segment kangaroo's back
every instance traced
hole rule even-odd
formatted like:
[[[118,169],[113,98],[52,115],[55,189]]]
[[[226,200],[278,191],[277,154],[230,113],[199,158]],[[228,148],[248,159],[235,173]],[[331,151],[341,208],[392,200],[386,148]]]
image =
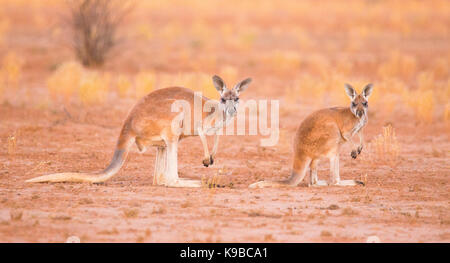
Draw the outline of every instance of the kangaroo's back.
[[[357,121],[349,108],[339,107],[322,109],[315,112],[306,117],[297,130],[294,139],[294,152],[296,156],[306,155],[312,158],[314,158],[325,155],[334,149],[342,140],[341,134],[346,133],[355,123]]]

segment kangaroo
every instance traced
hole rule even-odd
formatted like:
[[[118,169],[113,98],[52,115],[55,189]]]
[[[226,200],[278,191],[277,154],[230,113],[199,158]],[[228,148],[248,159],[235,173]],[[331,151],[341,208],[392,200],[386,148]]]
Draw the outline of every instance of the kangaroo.
[[[311,114],[302,122],[297,130],[294,141],[294,153],[293,170],[289,179],[278,181],[261,181],[250,185],[249,188],[276,187],[288,186],[292,187],[297,186],[304,178],[307,172],[308,166],[310,169],[310,178],[309,185],[316,186],[336,185],[341,186],[351,186],[364,183],[359,181],[351,180],[340,180],[339,169],[339,149],[342,144],[346,142],[350,142],[354,148],[351,152],[351,157],[355,159],[362,152],[364,142],[362,130],[368,121],[368,99],[373,89],[373,84],[368,84],[359,95],[350,84],[345,84],[345,90],[351,101],[350,107],[337,107],[319,110]],[[329,158],[330,162],[330,177],[328,182],[324,180],[318,180],[317,173],[317,168],[320,158],[324,157]],[[358,146],[351,140],[355,133],[359,135],[360,142]]]
[[[61,173],[46,175],[30,179],[25,182],[80,182],[101,183],[107,180],[117,173],[123,165],[132,145],[136,144],[138,149],[141,153],[145,152],[148,145],[157,147],[156,158],[153,181],[153,185],[162,185],[170,187],[201,187],[201,181],[178,178],[177,156],[178,142],[185,137],[197,135],[193,129],[198,126],[197,131],[203,145],[204,153],[203,165],[207,167],[213,164],[218,147],[218,131],[232,120],[236,114],[239,103],[239,96],[248,86],[252,79],[248,78],[236,84],[233,89],[229,90],[222,79],[216,75],[212,77],[214,86],[221,95],[220,102],[210,100],[205,97],[197,96],[201,103],[201,109],[206,108],[206,103],[211,103],[212,107],[209,112],[202,111],[201,116],[202,120],[209,120],[216,125],[207,129],[195,124],[193,119],[184,111],[180,113],[172,112],[173,103],[177,101],[187,102],[189,108],[195,110],[195,94],[192,90],[180,87],[174,87],[159,89],[147,95],[138,102],[129,113],[122,127],[115,151],[109,166],[101,172],[93,173]],[[205,134],[214,134],[214,145],[210,155]]]

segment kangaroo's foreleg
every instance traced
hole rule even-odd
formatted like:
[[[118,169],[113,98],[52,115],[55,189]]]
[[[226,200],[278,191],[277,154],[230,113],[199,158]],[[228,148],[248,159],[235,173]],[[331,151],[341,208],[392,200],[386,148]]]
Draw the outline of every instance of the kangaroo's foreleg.
[[[359,147],[355,144],[351,136],[352,135],[347,135],[349,136],[344,136],[344,139],[349,142],[352,146],[351,157],[354,159],[356,159],[358,155],[358,151]]]
[[[358,133],[359,137],[359,140],[360,142],[358,147],[357,150],[358,155],[361,154],[363,148],[364,142],[364,138],[362,130]]]
[[[359,184],[364,185],[364,183],[360,181],[354,180],[342,180],[340,179],[340,175],[339,168],[340,170],[339,163],[339,154],[335,154],[337,155],[331,157],[330,160],[330,180],[329,184],[331,185],[344,186],[354,186]]]
[[[211,155],[211,166],[214,162],[214,160],[217,153],[219,141],[219,136],[216,131],[214,138],[214,143]]]
[[[202,160],[204,166],[207,167],[213,163],[212,157],[211,156],[209,152],[207,141],[205,134],[202,128],[200,126],[197,131],[202,143],[204,151],[204,157],[203,162]]]

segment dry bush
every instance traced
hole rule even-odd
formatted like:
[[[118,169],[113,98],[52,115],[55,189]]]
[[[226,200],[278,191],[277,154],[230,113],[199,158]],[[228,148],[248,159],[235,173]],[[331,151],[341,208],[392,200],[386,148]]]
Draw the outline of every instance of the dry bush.
[[[137,209],[124,209],[123,214],[124,217],[127,218],[137,218],[139,213],[139,210]]]
[[[375,137],[367,146],[366,153],[364,159],[367,162],[373,165],[378,165],[382,164],[392,166],[390,167],[395,167],[398,162],[400,153],[400,145],[397,139],[394,128],[390,125],[383,127],[383,133]]]
[[[10,220],[13,221],[20,221],[22,219],[23,213],[22,211],[18,210],[11,210],[10,213]]]
[[[73,47],[78,58],[84,66],[99,66],[103,65],[111,51],[118,43],[118,28],[124,17],[129,13],[131,5],[128,1],[104,0],[74,0],[69,1],[70,15],[68,22],[72,29],[73,37]]]
[[[84,69],[83,66],[76,62],[65,62],[53,72],[47,81],[47,87],[51,99],[57,102],[61,102],[61,98],[63,103],[68,104],[76,99],[85,105],[99,104],[104,103],[109,89],[110,79],[110,75],[105,73]]]

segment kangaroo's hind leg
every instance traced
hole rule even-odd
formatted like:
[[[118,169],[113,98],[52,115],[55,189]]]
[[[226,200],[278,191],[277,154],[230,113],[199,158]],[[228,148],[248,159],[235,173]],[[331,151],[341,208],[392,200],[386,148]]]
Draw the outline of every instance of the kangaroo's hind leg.
[[[166,176],[166,180],[165,185],[169,187],[201,187],[201,180],[195,180],[179,178],[178,175],[177,155],[178,141],[174,140],[167,143],[167,153]]]
[[[315,159],[311,162],[310,167],[310,180],[309,185],[312,186],[326,186],[328,185],[326,181],[324,180],[318,180],[317,172],[318,162],[319,164],[319,159]]]
[[[157,148],[155,164],[154,172],[153,177],[153,185],[164,185],[166,176],[165,173],[166,173],[167,159],[167,148],[164,146],[158,146]]]

